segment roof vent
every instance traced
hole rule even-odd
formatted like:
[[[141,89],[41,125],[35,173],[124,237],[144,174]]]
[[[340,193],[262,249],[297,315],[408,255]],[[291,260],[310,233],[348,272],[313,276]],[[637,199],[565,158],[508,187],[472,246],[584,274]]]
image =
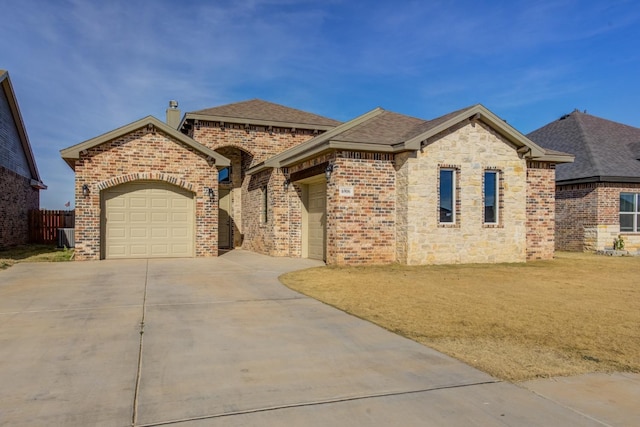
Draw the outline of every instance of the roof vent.
[[[170,100],[169,103],[169,108],[173,109],[177,109],[178,107],[178,102],[175,100]]]

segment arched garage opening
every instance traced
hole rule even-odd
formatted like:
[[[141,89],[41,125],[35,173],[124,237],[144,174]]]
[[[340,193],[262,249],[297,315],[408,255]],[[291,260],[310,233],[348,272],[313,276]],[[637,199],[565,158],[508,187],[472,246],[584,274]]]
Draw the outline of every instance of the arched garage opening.
[[[195,253],[195,212],[194,193],[164,181],[134,181],[104,189],[101,194],[101,258],[111,259],[125,258],[193,257]]]

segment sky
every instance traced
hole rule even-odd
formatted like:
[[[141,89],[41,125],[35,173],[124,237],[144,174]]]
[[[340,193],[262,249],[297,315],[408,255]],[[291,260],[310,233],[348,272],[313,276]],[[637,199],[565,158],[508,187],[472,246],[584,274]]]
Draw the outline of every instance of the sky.
[[[74,173],[60,157],[59,151],[150,115],[164,121],[168,100],[177,99],[182,113],[257,98],[345,121],[378,107],[429,120],[479,102],[525,135],[575,109],[640,128],[640,3],[635,0],[446,1],[284,0],[189,1],[163,0],[0,0],[0,69],[8,69],[41,176],[48,189],[41,192],[41,208],[64,209],[66,201],[74,205]]]

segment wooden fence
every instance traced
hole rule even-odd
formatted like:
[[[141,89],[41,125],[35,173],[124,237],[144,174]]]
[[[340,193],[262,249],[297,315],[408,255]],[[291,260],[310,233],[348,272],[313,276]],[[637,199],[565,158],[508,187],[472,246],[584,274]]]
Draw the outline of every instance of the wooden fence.
[[[29,223],[30,243],[57,244],[57,230],[60,228],[74,228],[75,220],[75,210],[66,211],[60,210],[31,210],[29,213]]]

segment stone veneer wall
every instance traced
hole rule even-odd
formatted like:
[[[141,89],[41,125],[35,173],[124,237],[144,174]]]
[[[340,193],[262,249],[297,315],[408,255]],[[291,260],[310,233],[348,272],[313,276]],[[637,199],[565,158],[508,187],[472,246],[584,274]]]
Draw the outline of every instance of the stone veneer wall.
[[[526,224],[527,230],[527,260],[552,259],[554,254],[555,240],[555,165],[550,163],[530,161],[527,164],[527,220]]]
[[[137,180],[160,180],[179,186],[195,193],[195,211],[196,219],[195,252],[196,256],[218,256],[218,216],[217,169],[202,154],[159,131],[148,132],[142,128],[123,136],[88,150],[76,163],[75,173],[76,215],[75,235],[76,241],[75,258],[79,260],[99,259],[101,255],[101,191],[120,184]],[[217,191],[213,202],[204,193],[204,187],[212,187]],[[82,193],[82,187],[85,183],[90,187],[90,194],[85,198]]]
[[[619,221],[620,193],[625,192],[636,193],[640,192],[640,184],[624,183],[586,183],[588,184],[560,185],[556,187],[556,246],[557,250],[581,251],[592,252],[612,248],[614,239],[621,235],[625,241],[625,249],[632,251],[640,251],[640,233],[620,233]]]
[[[396,168],[398,172],[398,261],[412,265],[423,264],[504,262],[522,262],[526,260],[527,232],[526,228],[527,214],[526,210],[527,190],[526,161],[518,157],[515,147],[481,122],[465,122],[431,138],[419,153],[397,155]],[[455,168],[457,172],[456,224],[439,224],[439,171],[440,167]],[[500,171],[500,182],[499,223],[495,225],[483,224],[483,183],[484,171],[489,169]]]
[[[327,185],[327,263],[341,265],[372,264],[382,264],[391,263],[396,260],[396,250],[395,246],[396,188],[393,154],[365,153],[344,151],[337,153],[333,164],[334,168],[331,178]],[[341,194],[341,189],[353,192],[353,196]]]
[[[30,184],[31,180],[16,173],[4,167],[0,166],[0,249],[5,249],[14,246],[28,243],[29,239],[29,210],[35,210],[39,209],[39,190],[34,188]]]

